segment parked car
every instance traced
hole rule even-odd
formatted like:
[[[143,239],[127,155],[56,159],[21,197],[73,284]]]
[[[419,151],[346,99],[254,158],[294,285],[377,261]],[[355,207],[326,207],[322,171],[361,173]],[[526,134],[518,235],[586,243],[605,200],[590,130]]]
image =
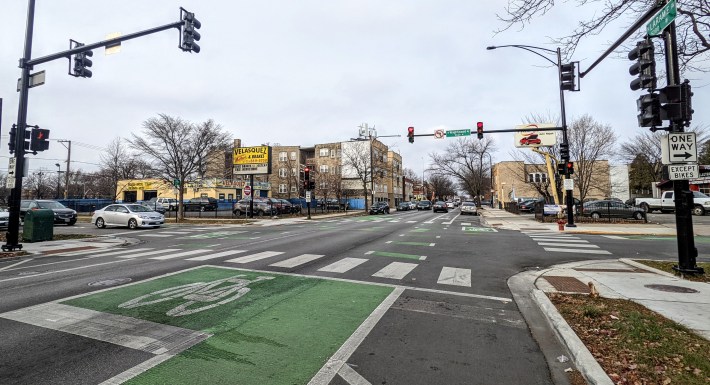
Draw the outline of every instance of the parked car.
[[[519,211],[532,213],[534,211],[535,207],[536,204],[543,201],[544,200],[538,199],[531,199],[533,200],[529,200],[519,203],[518,206]]]
[[[635,204],[643,209],[647,213],[656,210],[661,210],[661,212],[671,212],[675,210],[675,200],[673,191],[666,191],[662,193],[661,198],[636,198]],[[692,214],[701,216],[705,215],[706,211],[710,211],[710,197],[697,191],[693,191],[693,203]]]
[[[417,205],[417,210],[430,210],[431,208],[431,202],[427,200],[421,200]]]
[[[583,216],[588,216],[595,219],[604,218],[631,218],[639,220],[644,219],[646,214],[643,209],[625,204],[621,202],[613,200],[598,200],[583,204],[582,212]]]
[[[159,227],[164,224],[165,219],[163,215],[143,205],[132,203],[134,204],[112,204],[96,211],[92,214],[91,223],[100,228],[104,228],[107,226],[126,226],[131,229],[146,227]]]
[[[389,214],[390,212],[390,208],[387,202],[383,201],[379,202],[377,202],[372,205],[369,210],[369,214]]]
[[[478,215],[477,208],[475,202],[470,201],[466,201],[461,204],[461,215]]]
[[[452,209],[456,208],[455,207],[455,203],[452,201],[447,201],[446,203],[446,207]]]
[[[166,209],[164,210],[173,211],[177,210],[178,203],[177,199],[173,198],[159,198],[155,197],[157,198],[152,198],[148,201],[146,202],[152,203],[154,202],[161,205]]]
[[[254,199],[253,204],[254,212],[254,216],[261,217],[266,216],[270,216],[278,214],[278,205],[275,206],[272,202],[264,198],[259,197]],[[234,204],[233,209],[234,216],[251,216],[250,212],[251,203],[252,197],[241,200]]]
[[[66,224],[70,226],[75,224],[77,220],[76,211],[68,208],[56,201],[50,200],[22,200],[20,206],[20,216],[21,220],[24,220],[25,213],[29,210],[46,209],[51,209],[54,213],[54,224]]]
[[[410,206],[409,202],[400,202],[396,209],[399,211],[408,211],[410,210]]]
[[[201,197],[199,198],[194,198],[184,202],[184,207],[185,211],[215,211],[217,208],[217,199],[208,197]]]
[[[433,204],[432,209],[434,213],[439,212],[437,211],[442,211],[446,213],[448,212],[448,208],[446,203],[442,201],[438,201]]]
[[[410,201],[409,204],[410,209],[412,210],[417,209],[417,203],[414,201]]]
[[[0,228],[7,228],[9,224],[9,210],[6,208],[0,208]]]
[[[166,210],[165,206],[162,204],[152,200],[153,201],[149,201],[135,202],[149,208],[154,211],[158,212],[162,214],[165,214]]]
[[[280,202],[279,209],[280,214],[290,214],[294,213],[294,206],[292,203],[285,199],[276,199]]]

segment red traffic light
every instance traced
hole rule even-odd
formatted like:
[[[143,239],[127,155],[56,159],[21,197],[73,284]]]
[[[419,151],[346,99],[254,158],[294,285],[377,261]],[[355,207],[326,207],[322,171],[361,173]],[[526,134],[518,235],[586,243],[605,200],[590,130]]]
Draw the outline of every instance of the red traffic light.
[[[304,170],[304,172],[308,173],[310,171],[309,167],[305,167]]]
[[[408,139],[410,143],[413,143],[414,141],[414,127],[408,127]]]
[[[483,139],[483,122],[477,122],[477,138],[480,139],[478,140]]]
[[[408,132],[410,135],[414,133],[414,127],[408,127]]]

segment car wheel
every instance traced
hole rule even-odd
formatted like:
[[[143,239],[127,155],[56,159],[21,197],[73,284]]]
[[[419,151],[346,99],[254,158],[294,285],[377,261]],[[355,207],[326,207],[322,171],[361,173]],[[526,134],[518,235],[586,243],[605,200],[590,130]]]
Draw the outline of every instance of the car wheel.
[[[642,203],[640,206],[641,209],[646,213],[652,212],[651,211],[649,205],[646,203]]]
[[[601,217],[600,213],[594,212],[592,213],[591,214],[591,218],[596,219],[600,219]]]
[[[104,221],[103,218],[100,217],[96,219],[95,224],[97,228],[105,228],[106,226]]]
[[[634,212],[633,217],[634,219],[638,220],[642,220],[644,217],[644,213],[640,212]]]
[[[258,212],[257,210],[257,216],[259,217],[263,217],[265,213],[264,212],[263,210],[259,210]]]
[[[206,206],[201,206],[200,209],[201,212],[204,212],[206,208],[204,207]]]
[[[138,224],[136,220],[135,219],[131,219],[128,221],[128,225],[129,229],[136,229],[138,226]]]
[[[703,216],[705,213],[705,211],[703,207],[699,205],[695,205],[692,211],[693,214],[699,216]]]
[[[71,226],[75,225],[76,221],[77,220],[72,220],[74,221],[71,221],[66,225]]]

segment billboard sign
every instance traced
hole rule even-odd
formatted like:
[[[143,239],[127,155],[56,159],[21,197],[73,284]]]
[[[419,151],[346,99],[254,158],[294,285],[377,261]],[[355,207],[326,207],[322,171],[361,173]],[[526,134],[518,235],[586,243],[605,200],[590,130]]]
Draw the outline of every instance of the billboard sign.
[[[536,147],[547,147],[557,145],[557,131],[537,131],[538,128],[553,128],[557,126],[550,124],[528,124],[526,125],[519,125],[514,128],[521,131],[515,132],[515,147],[521,148]]]
[[[234,148],[233,155],[233,173],[236,175],[263,174],[271,174],[271,146],[256,146],[254,147],[240,147]]]

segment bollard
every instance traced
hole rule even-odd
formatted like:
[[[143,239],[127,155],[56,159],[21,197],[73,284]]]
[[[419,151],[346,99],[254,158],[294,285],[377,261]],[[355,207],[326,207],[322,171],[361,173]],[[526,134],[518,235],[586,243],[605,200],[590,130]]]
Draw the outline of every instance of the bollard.
[[[564,229],[566,222],[563,220],[558,220],[557,222],[558,226],[558,230],[560,231],[564,231]]]

